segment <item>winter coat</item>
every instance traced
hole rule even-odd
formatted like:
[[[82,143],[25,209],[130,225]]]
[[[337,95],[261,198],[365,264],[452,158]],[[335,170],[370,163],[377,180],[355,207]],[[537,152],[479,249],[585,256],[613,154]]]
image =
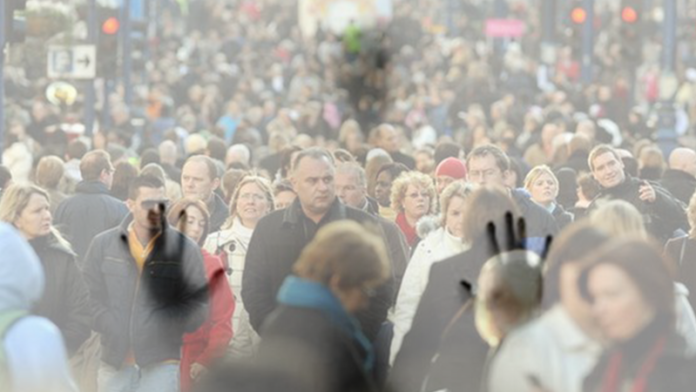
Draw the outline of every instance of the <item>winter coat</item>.
[[[90,335],[91,329],[91,314],[89,306],[87,289],[82,274],[75,261],[75,254],[58,240],[53,234],[33,239],[29,242],[43,264],[45,279],[45,289],[40,301],[32,308],[35,314],[51,320],[61,331],[69,353],[74,353]]]
[[[391,343],[390,360],[392,364],[401,346],[404,336],[410,329],[412,320],[427,284],[431,266],[435,263],[462,252],[466,248],[461,239],[452,236],[445,227],[440,227],[426,236],[424,240],[419,243],[408,265],[398,294],[393,318],[394,326],[394,336]]]
[[[682,201],[685,205],[689,204],[692,197],[696,191],[696,177],[693,176],[683,171],[679,170],[668,169],[664,173],[660,182],[661,186],[670,192],[673,196]]]
[[[643,216],[648,231],[656,238],[664,242],[670,238],[677,229],[684,229],[688,227],[685,209],[685,205],[656,183],[650,183],[655,190],[656,196],[656,200],[652,203],[645,202],[640,199],[639,189],[642,185],[644,181],[631,177],[627,177],[624,182],[610,189],[602,189],[589,208],[591,212],[595,207],[604,200],[613,200],[617,199],[626,201],[635,206]]]
[[[121,367],[131,348],[137,365],[145,366],[168,360],[179,360],[183,335],[198,329],[208,317],[208,289],[201,252],[197,245],[181,233],[166,226],[155,241],[153,251],[147,256],[141,274],[129,249],[128,238],[128,228],[133,216],[128,216],[122,224],[97,236],[92,243],[85,258],[84,274],[89,292],[95,332],[101,333],[102,361],[111,366]]]
[[[374,217],[362,211],[344,205],[336,198],[329,210],[318,225],[303,215],[299,198],[288,208],[271,213],[260,220],[251,238],[246,258],[242,289],[242,297],[245,307],[249,314],[251,324],[257,332],[266,318],[276,307],[275,297],[285,278],[291,274],[292,268],[304,247],[309,243],[320,228],[328,223],[346,219],[372,225],[379,231],[379,225]],[[393,301],[393,278],[380,287],[375,297],[371,299],[369,307],[356,316],[360,321],[366,336],[371,340],[375,339],[388,310]],[[390,253],[390,260],[396,259],[390,251],[400,249],[385,241],[385,245]]]
[[[526,222],[527,237],[544,238],[550,235],[555,236],[559,230],[558,225],[551,214],[548,211],[531,200],[530,196],[525,191],[518,189],[513,189],[510,194],[520,211]]]
[[[55,226],[59,229],[65,238],[71,243],[73,250],[78,255],[78,263],[82,264],[89,245],[93,238],[104,231],[118,226],[128,214],[128,210],[125,204],[119,200],[109,195],[109,190],[106,185],[98,181],[81,181],[76,188],[76,194],[63,201],[58,207],[53,218]]]
[[[227,220],[229,216],[229,209],[221,197],[217,194],[213,192],[213,201],[207,205],[210,213],[210,232],[215,232],[220,230],[223,225]]]
[[[209,287],[210,310],[208,318],[200,328],[192,333],[184,335],[181,360],[181,391],[189,391],[191,384],[190,372],[192,363],[198,363],[209,368],[213,361],[223,356],[233,335],[232,322],[232,315],[235,309],[235,304],[232,291],[230,289],[222,262],[220,258],[202,250],[206,276]]]

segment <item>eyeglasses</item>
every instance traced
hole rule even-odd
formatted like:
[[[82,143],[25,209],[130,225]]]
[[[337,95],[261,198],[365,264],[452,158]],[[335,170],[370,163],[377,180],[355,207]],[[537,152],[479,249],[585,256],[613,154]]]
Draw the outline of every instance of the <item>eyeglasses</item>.
[[[421,197],[425,198],[429,198],[430,196],[430,195],[427,191],[424,191],[420,192],[414,192],[407,195],[409,198],[416,199],[420,196]]]
[[[161,206],[162,210],[167,210],[167,209],[169,205],[169,200],[165,199],[155,200],[157,199],[153,200],[145,200],[141,202],[141,207],[145,210],[152,210],[156,208],[157,207]]]

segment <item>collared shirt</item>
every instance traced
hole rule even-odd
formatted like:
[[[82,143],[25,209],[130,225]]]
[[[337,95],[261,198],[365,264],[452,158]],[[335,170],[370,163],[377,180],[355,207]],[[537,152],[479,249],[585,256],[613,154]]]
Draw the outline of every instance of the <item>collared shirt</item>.
[[[144,267],[144,264],[147,258],[154,248],[155,242],[160,235],[159,233],[152,237],[148,243],[144,246],[140,241],[133,227],[133,222],[128,227],[128,239],[129,249],[132,256],[134,258],[139,271],[141,274]]]
[[[511,333],[504,341],[499,351],[491,364],[488,382],[490,392],[523,392],[535,390],[531,379],[536,378],[544,391],[582,392],[583,381],[592,369],[601,354],[601,346],[586,335],[570,317],[562,305],[557,305],[539,318]]]

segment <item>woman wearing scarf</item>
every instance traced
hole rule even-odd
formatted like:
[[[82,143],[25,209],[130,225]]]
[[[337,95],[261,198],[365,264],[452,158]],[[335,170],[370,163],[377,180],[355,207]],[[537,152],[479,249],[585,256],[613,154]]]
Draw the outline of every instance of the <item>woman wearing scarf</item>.
[[[436,200],[435,187],[432,178],[419,172],[411,171],[400,175],[393,183],[391,194],[391,206],[397,213],[395,222],[403,233],[409,246],[414,249],[420,240],[416,228],[417,222],[424,216],[430,214],[434,211]]]

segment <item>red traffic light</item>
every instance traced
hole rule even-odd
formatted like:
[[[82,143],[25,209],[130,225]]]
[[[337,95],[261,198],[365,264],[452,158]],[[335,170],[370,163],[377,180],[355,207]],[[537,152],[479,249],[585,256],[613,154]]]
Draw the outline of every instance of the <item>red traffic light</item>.
[[[571,19],[573,23],[578,24],[584,24],[587,18],[587,13],[585,9],[581,7],[577,7],[572,10],[571,15]]]
[[[635,8],[634,8],[630,6],[627,6],[622,9],[621,13],[621,17],[624,22],[629,23],[635,23],[638,19],[638,14]]]
[[[102,25],[102,32],[108,35],[114,35],[118,33],[120,27],[120,23],[118,19],[115,17],[110,17],[104,21]]]

